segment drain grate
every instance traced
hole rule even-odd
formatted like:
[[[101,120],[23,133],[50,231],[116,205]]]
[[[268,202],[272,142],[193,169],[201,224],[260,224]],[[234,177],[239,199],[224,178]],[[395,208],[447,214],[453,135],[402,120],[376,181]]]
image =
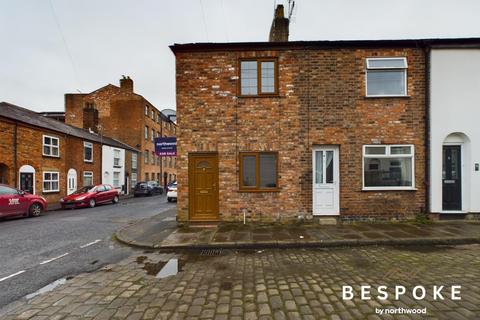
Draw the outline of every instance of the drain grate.
[[[223,249],[203,249],[202,251],[201,249],[200,255],[205,256],[218,256],[223,254]]]

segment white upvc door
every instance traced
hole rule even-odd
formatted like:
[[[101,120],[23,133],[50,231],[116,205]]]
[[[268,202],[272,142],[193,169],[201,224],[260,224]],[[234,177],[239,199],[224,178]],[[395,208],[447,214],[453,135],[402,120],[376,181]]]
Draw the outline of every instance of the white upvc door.
[[[67,195],[69,195],[73,193],[77,188],[77,173],[75,169],[69,169],[67,176]]]
[[[313,167],[313,215],[339,215],[339,150],[338,146],[322,146],[320,147],[314,147],[312,156],[313,162],[312,169]]]

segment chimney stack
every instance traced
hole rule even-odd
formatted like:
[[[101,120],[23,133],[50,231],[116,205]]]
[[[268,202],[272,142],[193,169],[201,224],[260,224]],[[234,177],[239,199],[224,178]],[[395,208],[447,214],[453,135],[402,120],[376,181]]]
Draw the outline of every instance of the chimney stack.
[[[128,76],[124,76],[124,74],[120,80],[120,87],[122,91],[131,92],[133,92],[133,80]]]
[[[289,19],[284,16],[284,5],[278,5],[275,10],[274,18],[271,27],[269,37],[269,42],[287,42],[289,34]]]

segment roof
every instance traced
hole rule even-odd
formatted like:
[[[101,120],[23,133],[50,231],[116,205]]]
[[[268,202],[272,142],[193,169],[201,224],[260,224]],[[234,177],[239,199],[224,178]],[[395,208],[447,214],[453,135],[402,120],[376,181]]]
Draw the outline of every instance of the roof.
[[[173,53],[181,52],[204,51],[228,51],[251,50],[272,50],[301,49],[309,49],[322,48],[326,49],[345,48],[363,48],[386,47],[473,47],[480,48],[480,38],[476,37],[470,38],[442,38],[420,39],[401,39],[379,40],[332,40],[310,41],[269,42],[242,42],[220,43],[194,43],[176,44],[169,46]]]
[[[58,132],[83,139],[99,143],[132,151],[139,152],[138,150],[115,139],[90,132],[84,129],[78,128],[50,118],[41,115],[31,110],[5,102],[0,102],[0,116],[24,123],[34,126]]]

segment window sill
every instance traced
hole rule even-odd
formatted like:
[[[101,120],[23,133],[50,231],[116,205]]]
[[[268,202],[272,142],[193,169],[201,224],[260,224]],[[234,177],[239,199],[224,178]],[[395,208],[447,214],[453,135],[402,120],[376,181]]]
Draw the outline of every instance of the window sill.
[[[93,160],[84,160],[85,163],[93,163]]]
[[[59,190],[55,190],[47,191],[43,190],[42,193],[44,194],[59,193],[60,191]]]
[[[409,95],[367,95],[363,98],[369,99],[382,98],[411,98],[411,96]]]
[[[279,95],[280,94],[266,94],[264,95],[237,95],[237,98],[243,99],[248,98],[280,98],[284,97]]]
[[[61,157],[59,156],[51,155],[43,154],[43,157],[51,158],[55,158],[59,159]]]
[[[276,189],[254,189],[256,190],[241,189],[236,192],[240,193],[272,193],[279,192],[282,190],[278,188],[274,188]]]
[[[417,191],[418,189],[414,187],[364,187],[363,186],[362,191]]]

